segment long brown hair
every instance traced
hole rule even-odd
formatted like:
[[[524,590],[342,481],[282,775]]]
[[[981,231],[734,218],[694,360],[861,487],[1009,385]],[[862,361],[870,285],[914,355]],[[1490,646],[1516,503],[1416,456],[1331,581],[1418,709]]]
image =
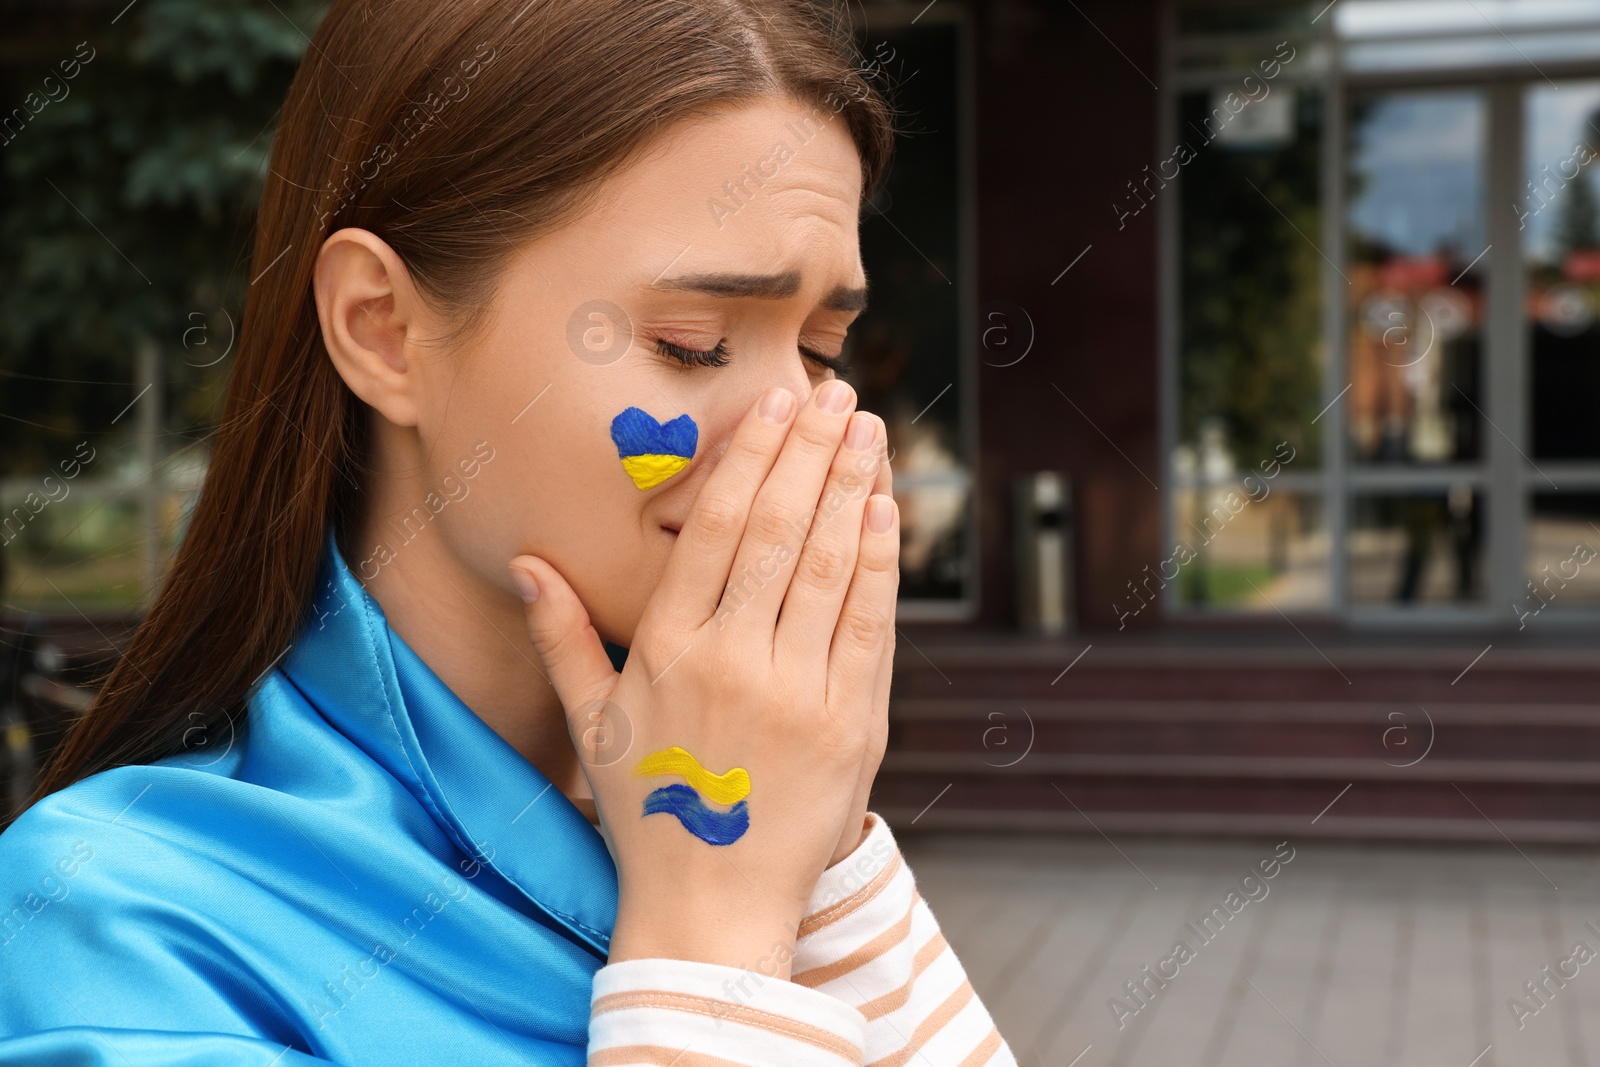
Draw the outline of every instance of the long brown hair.
[[[150,762],[186,749],[185,738],[224,736],[223,721],[237,719],[253,684],[292,643],[308,609],[327,526],[352,534],[362,517],[369,412],[339,378],[323,344],[309,279],[323,238],[345,225],[367,228],[395,248],[428,300],[470,334],[473,309],[487,305],[516,245],[548,232],[591,204],[593,192],[671,122],[765,95],[782,94],[844,120],[862,159],[864,197],[877,188],[888,166],[893,138],[893,110],[865,66],[843,13],[811,0],[338,0],[322,21],[290,88],[275,137],[258,220],[241,341],[205,482],[169,576],[95,701],[59,746],[29,803],[114,765]]]

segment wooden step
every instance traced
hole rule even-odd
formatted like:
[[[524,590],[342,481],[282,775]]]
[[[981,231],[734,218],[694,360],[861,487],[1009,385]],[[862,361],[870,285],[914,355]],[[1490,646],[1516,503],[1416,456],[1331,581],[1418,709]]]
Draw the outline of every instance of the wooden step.
[[[1245,833],[1258,817],[1307,828],[1332,820],[1320,833],[1354,825],[1347,820],[1358,819],[1368,833],[1374,823],[1395,819],[1397,828],[1421,820],[1453,820],[1462,824],[1453,837],[1523,839],[1523,829],[1535,823],[1585,824],[1594,840],[1600,841],[1600,782],[1412,779],[1405,780],[1345,779],[1338,777],[1107,774],[986,776],[893,771],[879,777],[872,798],[873,809],[890,821],[891,827],[983,826],[996,829],[1034,825],[1087,828],[1098,825],[1129,823],[1151,831],[1173,832],[1184,826],[1184,818],[1205,818],[1213,833]]]
[[[934,698],[1012,699],[1049,696],[1068,699],[1429,702],[1591,702],[1600,690],[1600,642],[1579,639],[1535,645],[1501,637],[1480,642],[1426,640],[1414,634],[1359,638],[1320,636],[1316,646],[1257,635],[1221,643],[1097,643],[1092,639],[1067,642],[1005,641],[937,643],[926,637],[915,643],[897,641],[894,692],[899,699]]]
[[[973,752],[992,764],[1007,764],[1025,752],[1125,755],[1296,756],[1344,756],[1400,764],[1424,758],[1559,760],[1600,760],[1600,704],[1436,704],[1430,709],[1418,704],[1248,701],[1083,701],[1059,700],[1001,701],[916,699],[893,702],[891,717],[891,750],[911,752]]]
[[[1600,645],[1577,638],[1538,645],[1408,635],[1352,637],[1333,633],[1310,642],[1250,635],[1199,642],[1163,639],[1085,649],[1085,642],[922,642],[897,649],[889,744],[871,803],[898,831],[948,827],[1102,833],[1268,834],[1600,843]]]
[[[897,752],[886,755],[881,770],[891,774],[1016,780],[1022,774],[1052,778],[1140,778],[1287,781],[1298,780],[1341,781],[1480,782],[1600,785],[1600,760],[1470,760],[1428,759],[1409,767],[1396,767],[1372,759],[1187,755],[1149,755],[1032,753],[1015,766],[998,766],[972,753]]]

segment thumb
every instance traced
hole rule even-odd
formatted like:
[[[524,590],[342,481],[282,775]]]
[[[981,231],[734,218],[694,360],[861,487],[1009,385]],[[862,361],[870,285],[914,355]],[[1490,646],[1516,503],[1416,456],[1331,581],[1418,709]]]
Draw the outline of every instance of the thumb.
[[[569,718],[591,702],[606,698],[615,686],[618,676],[605,652],[601,640],[579,598],[558,572],[543,559],[523,554],[510,561],[511,576],[524,601],[526,621],[532,645],[545,664],[551,682]]]

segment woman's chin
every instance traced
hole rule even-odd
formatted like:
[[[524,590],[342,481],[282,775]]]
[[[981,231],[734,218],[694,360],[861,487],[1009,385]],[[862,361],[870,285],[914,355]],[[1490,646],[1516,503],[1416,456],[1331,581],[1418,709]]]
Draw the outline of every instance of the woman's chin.
[[[602,638],[611,643],[631,648],[651,597],[660,583],[675,537],[663,532],[660,550],[639,552],[625,576],[619,576],[620,585],[615,587],[617,595],[597,610],[591,609],[591,621]]]

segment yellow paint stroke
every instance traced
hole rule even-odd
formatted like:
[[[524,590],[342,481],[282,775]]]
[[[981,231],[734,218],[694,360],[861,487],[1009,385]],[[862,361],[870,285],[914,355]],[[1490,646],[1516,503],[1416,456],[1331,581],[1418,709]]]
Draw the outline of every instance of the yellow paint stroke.
[[[691,787],[708,799],[720,804],[733,804],[746,798],[752,789],[748,770],[736,766],[723,774],[716,774],[706,770],[694,756],[681,747],[674,746],[645,756],[635,768],[634,775],[644,777],[671,774],[683,776]]]
[[[621,463],[638,488],[644,490],[652,488],[680,472],[689,465],[691,458],[666,454],[642,454],[622,458]]]

